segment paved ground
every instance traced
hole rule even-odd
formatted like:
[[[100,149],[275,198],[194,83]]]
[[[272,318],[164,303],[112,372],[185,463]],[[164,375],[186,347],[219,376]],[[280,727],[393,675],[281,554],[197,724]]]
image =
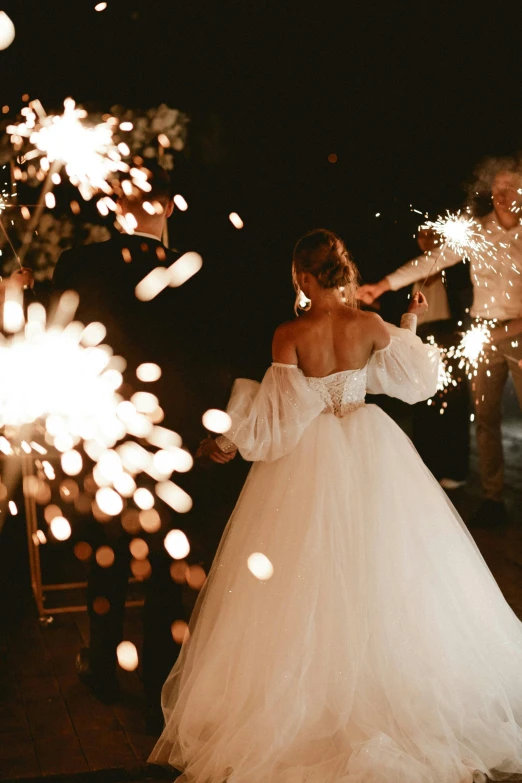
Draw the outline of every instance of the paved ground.
[[[32,601],[23,582],[14,580],[6,587],[0,580],[0,596],[4,605],[0,630],[0,780],[46,780],[67,783],[98,780],[104,783],[156,779],[160,772],[146,767],[146,759],[155,739],[145,733],[143,696],[138,673],[120,672],[120,679],[124,694],[122,702],[113,706],[104,706],[77,680],[74,669],[74,655],[79,646],[86,642],[87,618],[83,613],[56,616],[52,625],[43,627],[39,624]],[[522,422],[518,420],[507,423],[504,434],[508,466],[507,478],[509,487],[507,497],[510,514],[510,522],[502,529],[472,529],[473,534],[510,604],[522,619]],[[470,484],[453,498],[466,521],[479,503],[475,464]],[[139,609],[128,609],[125,636],[139,647],[141,638],[141,618]]]

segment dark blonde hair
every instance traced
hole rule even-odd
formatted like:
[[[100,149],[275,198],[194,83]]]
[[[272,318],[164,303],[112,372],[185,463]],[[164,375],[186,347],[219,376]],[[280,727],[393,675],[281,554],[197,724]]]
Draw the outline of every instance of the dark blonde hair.
[[[295,311],[297,311],[301,294],[301,290],[297,282],[297,275],[301,273],[308,273],[313,275],[321,287],[325,289],[339,288],[343,293],[343,298],[346,304],[353,307],[357,306],[356,290],[359,282],[358,270],[341,238],[333,232],[323,229],[315,229],[304,236],[297,242],[293,253],[292,276],[296,297]]]

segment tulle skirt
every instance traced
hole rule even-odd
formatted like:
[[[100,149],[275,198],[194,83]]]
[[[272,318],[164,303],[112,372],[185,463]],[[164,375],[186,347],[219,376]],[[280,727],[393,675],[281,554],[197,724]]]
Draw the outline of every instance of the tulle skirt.
[[[183,770],[182,783],[469,783],[490,777],[499,781],[522,772],[522,626],[508,605],[462,521],[402,431],[377,406],[367,405],[341,419],[325,413],[313,421],[292,453],[272,463],[254,464],[226,531],[191,621],[190,637],[164,687],[162,697],[166,726],[150,758]],[[249,570],[248,557],[261,552],[273,566],[272,578],[262,581]]]

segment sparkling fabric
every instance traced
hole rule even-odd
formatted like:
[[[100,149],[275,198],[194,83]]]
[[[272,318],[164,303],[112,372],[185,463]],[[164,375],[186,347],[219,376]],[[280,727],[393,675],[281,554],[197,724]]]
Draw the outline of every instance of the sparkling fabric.
[[[422,342],[422,340],[407,329],[400,329],[391,325],[387,325],[391,335],[391,340],[387,348],[374,352],[368,364],[367,391],[372,394],[384,394],[398,398],[410,404],[418,403],[436,394],[440,357],[438,348]]]
[[[260,385],[244,386],[230,408],[236,418],[242,408],[247,425],[234,417],[235,436],[252,455],[257,431],[264,442],[258,453],[265,457],[288,451],[277,459],[254,463],[227,528],[190,621],[190,636],[164,686],[162,698],[166,726],[149,760],[181,769],[180,783],[467,783],[484,779],[502,780],[522,769],[522,627],[504,598],[461,519],[400,428],[375,405],[368,404],[342,417],[330,414],[363,400],[365,371],[343,373],[343,382],[325,378],[320,390],[295,367],[274,366]],[[377,385],[396,391],[411,384],[419,394],[418,346],[406,349],[399,336],[367,366]],[[274,571],[253,575],[249,559],[254,552],[265,556]],[[394,376],[386,380],[386,366]]]
[[[324,411],[331,413],[340,418],[357,409],[363,405],[366,392],[367,380],[367,367],[357,370],[340,372],[324,377],[307,377],[309,387],[317,391],[324,402]]]

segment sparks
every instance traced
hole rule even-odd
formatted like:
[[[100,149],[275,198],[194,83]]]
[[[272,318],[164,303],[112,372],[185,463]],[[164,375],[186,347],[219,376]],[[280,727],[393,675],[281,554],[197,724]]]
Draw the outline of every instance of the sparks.
[[[484,355],[485,346],[491,343],[491,330],[492,322],[488,321],[479,321],[471,326],[463,335],[461,341],[457,347],[455,355],[462,358],[469,367],[473,367],[476,371],[479,362],[483,359]]]
[[[89,126],[87,112],[77,106],[72,98],[67,98],[64,102],[64,111],[62,115],[47,115],[38,101],[33,101],[30,106],[23,110],[24,122],[8,126],[7,130],[16,149],[21,149],[24,139],[28,139],[31,148],[24,155],[26,161],[39,157],[41,170],[46,174],[54,164],[53,175],[63,166],[73,186],[77,186],[84,199],[89,200],[97,192],[112,193],[112,188],[108,180],[118,172],[129,172],[129,166],[122,159],[121,153],[113,140],[113,129],[117,123],[104,122]]]
[[[480,230],[480,224],[472,218],[461,214],[460,211],[452,214],[448,211],[445,216],[440,216],[434,221],[428,221],[422,225],[420,229],[435,231],[439,236],[443,245],[463,256],[469,253],[482,253],[492,246],[484,237]]]
[[[46,443],[61,453],[61,468],[68,476],[76,476],[82,471],[86,457],[94,461],[93,480],[99,489],[94,492],[98,506],[104,514],[117,515],[123,510],[123,497],[129,497],[128,484],[138,508],[152,508],[155,501],[150,490],[136,486],[140,476],[146,474],[163,487],[175,469],[179,470],[180,455],[190,460],[186,470],[193,466],[190,455],[180,448],[181,438],[175,433],[155,425],[159,404],[156,396],[139,391],[128,400],[117,392],[123,381],[121,371],[125,363],[121,357],[114,356],[108,345],[93,344],[93,332],[97,330],[101,336],[100,323],[85,327],[73,319],[78,301],[76,293],[68,292],[62,296],[52,324],[46,326],[46,315],[42,304],[31,303],[26,323],[20,303],[11,301],[4,304],[4,329],[7,314],[17,325],[9,338],[0,337],[0,361],[3,369],[0,379],[0,427],[4,428],[4,453],[18,453],[18,444],[10,435],[16,431],[25,433],[21,448],[27,453],[34,431],[43,435]],[[156,458],[157,451],[148,447],[161,440],[160,458]],[[43,463],[45,477],[52,481],[48,463]],[[163,459],[165,450],[170,453],[172,448],[173,459]],[[141,446],[133,438],[146,442]],[[35,451],[46,453],[41,446]]]

